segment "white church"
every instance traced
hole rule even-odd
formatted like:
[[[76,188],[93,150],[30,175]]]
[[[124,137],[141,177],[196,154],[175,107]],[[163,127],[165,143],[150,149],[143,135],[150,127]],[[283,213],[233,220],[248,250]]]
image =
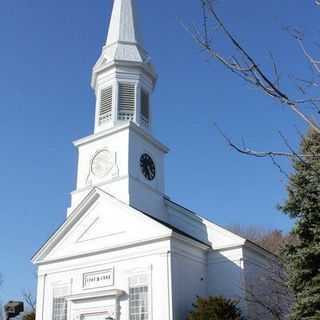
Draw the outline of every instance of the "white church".
[[[165,157],[170,150],[152,135],[153,113],[150,98],[156,84],[157,76],[154,68],[137,32],[134,0],[114,0],[108,36],[100,57],[93,69],[91,84],[96,96],[94,133],[73,143],[78,150],[78,160],[76,189],[71,194],[71,204],[65,221],[33,257],[32,261],[37,267],[38,284],[36,320],[185,320],[197,296],[203,297],[220,295],[241,300],[241,307],[246,315],[251,313],[251,308],[246,302],[244,288],[255,281],[257,270],[254,266],[264,263],[269,257],[269,253],[253,243],[232,233],[195,213],[172,201],[165,193]]]

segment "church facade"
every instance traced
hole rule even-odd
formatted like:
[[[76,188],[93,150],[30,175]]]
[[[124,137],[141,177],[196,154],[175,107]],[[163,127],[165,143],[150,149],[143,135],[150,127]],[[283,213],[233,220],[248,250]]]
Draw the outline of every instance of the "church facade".
[[[165,193],[165,156],[170,150],[152,135],[153,118],[150,97],[155,87],[157,78],[156,72],[137,32],[134,0],[114,0],[107,41],[93,70],[91,84],[96,96],[94,133],[73,143],[78,150],[78,160],[76,189],[71,194],[71,205],[67,212],[67,218],[63,224],[33,257],[33,263],[37,266],[38,276],[36,320],[185,320],[197,296],[221,295],[241,300],[241,306],[245,314],[251,313],[250,307],[245,301],[245,287],[252,283],[258,274],[253,265],[263,264],[269,259],[269,253],[253,243],[234,234],[174,202]]]

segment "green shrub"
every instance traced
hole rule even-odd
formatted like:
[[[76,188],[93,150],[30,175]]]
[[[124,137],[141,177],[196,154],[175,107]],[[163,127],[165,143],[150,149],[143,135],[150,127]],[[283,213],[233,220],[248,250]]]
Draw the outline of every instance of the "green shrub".
[[[230,299],[226,299],[222,297],[209,297],[208,299],[200,298],[193,304],[193,311],[191,311],[187,319],[188,320],[244,320],[244,318],[241,314],[241,312],[238,306],[239,302]]]

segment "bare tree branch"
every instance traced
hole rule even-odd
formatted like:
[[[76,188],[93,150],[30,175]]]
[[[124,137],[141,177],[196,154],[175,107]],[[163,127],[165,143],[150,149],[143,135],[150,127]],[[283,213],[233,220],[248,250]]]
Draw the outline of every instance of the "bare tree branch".
[[[33,313],[35,313],[36,309],[36,300],[33,295],[30,291],[23,291],[22,295],[25,302],[26,303]]]
[[[317,60],[312,57],[310,53],[306,49],[302,39],[298,37],[296,37],[297,40],[299,45],[303,52],[305,56],[311,65],[315,70],[318,73],[320,73],[320,60]]]
[[[251,320],[265,319],[276,320],[288,320],[291,309],[295,300],[293,293],[287,284],[288,280],[288,276],[282,260],[278,255],[288,243],[292,243],[298,240],[292,234],[284,234],[279,230],[270,230],[257,226],[244,227],[240,225],[234,225],[226,228],[246,239],[250,240],[273,253],[269,255],[267,259],[256,259],[252,257],[246,257],[243,262],[249,272],[243,273],[242,284],[239,288],[242,294],[239,295],[239,300],[243,299],[245,300],[248,314],[246,319]]]
[[[278,151],[280,152],[272,151],[258,151],[245,147],[241,147],[233,142],[221,129],[217,124],[213,124],[226,141],[230,147],[242,154],[259,158],[274,157],[295,158],[299,157],[299,158],[303,159],[304,158],[315,158],[315,157],[320,159],[320,155],[306,154],[298,154],[293,150],[290,152],[284,152]]]
[[[231,71],[250,84],[260,89],[265,93],[275,99],[282,104],[287,106],[305,122],[316,131],[320,134],[320,126],[309,116],[305,112],[301,110],[300,103],[316,103],[316,99],[308,99],[303,102],[298,100],[289,98],[289,96],[279,88],[279,73],[274,61],[273,62],[273,67],[275,74],[275,80],[271,80],[251,56],[235,38],[227,28],[216,12],[214,8],[212,0],[200,0],[203,8],[204,8],[204,36],[194,28],[190,31],[195,40],[211,57],[217,60]],[[209,16],[217,23],[223,33],[240,55],[243,61],[242,64],[234,55],[230,58],[226,58],[221,54],[218,51],[209,40],[208,32],[209,28],[208,21]],[[316,68],[320,67],[319,62],[308,55],[309,60],[314,66]],[[306,50],[305,54],[308,54]]]

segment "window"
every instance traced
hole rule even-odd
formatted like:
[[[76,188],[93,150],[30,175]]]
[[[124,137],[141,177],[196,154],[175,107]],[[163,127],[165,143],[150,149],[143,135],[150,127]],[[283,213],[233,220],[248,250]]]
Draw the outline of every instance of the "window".
[[[149,119],[150,115],[149,106],[149,93],[142,89],[141,92],[141,121],[144,126],[147,127],[149,126]]]
[[[119,83],[119,98],[118,115],[118,119],[120,120],[124,120],[129,121],[134,119],[136,97],[136,95],[135,84],[125,83]]]
[[[66,320],[67,318],[67,303],[65,298],[61,297],[57,298],[53,298],[53,320]]]
[[[129,278],[129,308],[130,320],[149,320],[149,304],[148,306],[149,301],[148,297],[149,295],[149,288],[147,282],[147,275],[140,275]]]
[[[100,124],[104,122],[108,121],[112,119],[112,97],[113,95],[112,88],[111,86],[107,88],[101,90],[100,102],[99,117],[99,122]]]
[[[67,302],[65,298],[66,292],[67,292],[67,288],[55,288],[53,291],[53,300],[52,315],[52,319],[55,320],[66,320],[67,318]]]

